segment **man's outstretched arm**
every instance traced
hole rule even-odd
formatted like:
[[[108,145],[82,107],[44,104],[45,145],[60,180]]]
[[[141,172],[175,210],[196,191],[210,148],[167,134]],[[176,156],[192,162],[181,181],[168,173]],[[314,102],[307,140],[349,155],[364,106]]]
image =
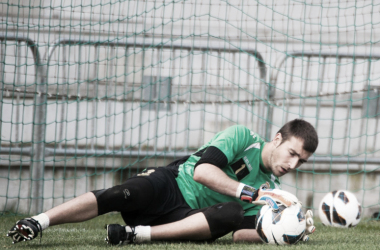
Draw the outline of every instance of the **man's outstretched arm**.
[[[219,193],[230,196],[236,197],[236,192],[240,184],[240,183],[234,180],[229,177],[218,167],[212,164],[204,163],[199,165],[195,168],[194,173],[193,179],[197,182]]]

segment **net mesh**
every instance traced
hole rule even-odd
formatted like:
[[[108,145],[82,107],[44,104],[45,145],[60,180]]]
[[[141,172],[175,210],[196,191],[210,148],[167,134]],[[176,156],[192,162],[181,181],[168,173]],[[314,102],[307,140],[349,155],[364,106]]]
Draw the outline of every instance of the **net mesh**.
[[[90,190],[105,188],[118,184],[145,167],[164,166],[174,159],[193,152],[218,132],[234,124],[245,125],[269,141],[284,123],[295,118],[303,118],[315,126],[318,132],[320,143],[316,152],[303,167],[282,178],[283,188],[297,195],[306,207],[317,210],[322,197],[329,191],[343,189],[353,191],[363,206],[365,215],[370,216],[379,210],[380,205],[379,74],[376,70],[380,56],[376,52],[380,31],[379,5],[374,1],[207,1],[118,1],[114,0],[50,1],[8,1],[0,3],[0,115],[1,119],[0,178],[0,214],[27,214],[41,212]]]

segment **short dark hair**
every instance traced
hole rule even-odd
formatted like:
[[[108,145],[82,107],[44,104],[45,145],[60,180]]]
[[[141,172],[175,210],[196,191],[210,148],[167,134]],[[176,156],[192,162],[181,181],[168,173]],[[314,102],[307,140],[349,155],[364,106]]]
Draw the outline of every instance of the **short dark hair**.
[[[318,136],[316,131],[314,127],[308,122],[304,120],[300,119],[296,119],[286,123],[277,133],[281,133],[282,137],[282,139],[281,144],[287,140],[288,140],[293,136],[299,139],[303,140],[303,149],[313,154],[316,150],[318,145]]]

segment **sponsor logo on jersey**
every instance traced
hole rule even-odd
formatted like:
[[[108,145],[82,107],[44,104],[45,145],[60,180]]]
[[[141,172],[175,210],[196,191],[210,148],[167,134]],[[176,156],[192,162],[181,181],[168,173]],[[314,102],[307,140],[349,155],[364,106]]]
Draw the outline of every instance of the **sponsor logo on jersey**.
[[[252,167],[249,161],[247,156],[245,156],[244,155],[243,160],[249,171],[250,173],[252,171]]]
[[[254,132],[250,131],[250,134],[253,138],[255,140],[257,136]]]

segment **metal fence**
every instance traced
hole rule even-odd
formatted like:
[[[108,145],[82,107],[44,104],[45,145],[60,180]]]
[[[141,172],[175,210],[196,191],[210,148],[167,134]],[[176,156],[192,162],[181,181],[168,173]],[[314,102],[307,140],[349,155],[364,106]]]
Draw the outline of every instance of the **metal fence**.
[[[314,163],[371,164],[378,164],[380,160],[377,148],[380,137],[378,133],[380,108],[379,95],[380,86],[377,82],[378,74],[376,68],[379,64],[380,55],[373,53],[369,54],[359,53],[336,53],[319,51],[313,52],[302,51],[289,53],[279,61],[277,66],[278,70],[273,72],[270,78],[272,111],[274,115],[272,121],[277,116],[284,117],[285,121],[289,120],[289,116],[295,113],[303,117],[315,117],[315,125],[321,141],[319,148],[325,148],[324,152],[318,151],[329,156],[314,157]],[[273,111],[273,107],[281,107],[281,110]],[[358,156],[365,155],[365,157]]]
[[[17,105],[21,96],[25,97],[26,89],[31,86],[34,90],[30,96],[33,96],[33,105],[34,109],[32,121],[32,145],[30,148],[10,147],[4,146],[3,139],[1,144],[0,153],[8,155],[25,155],[30,156],[31,194],[31,199],[35,204],[31,206],[39,208],[38,211],[41,211],[42,205],[42,199],[41,199],[43,184],[44,159],[45,115],[46,117],[44,106],[46,102],[46,95],[41,93],[44,93],[45,77],[44,68],[41,64],[41,59],[37,44],[29,38],[23,37],[4,35],[0,35],[1,47],[0,57],[2,65],[0,73],[1,81],[0,81],[2,93],[0,96],[0,111],[1,123],[0,134],[3,135],[3,131],[1,129],[4,125],[3,112],[4,98],[16,99],[16,142],[19,138],[19,125],[23,122],[18,120],[20,116],[19,111],[21,106]],[[28,55],[27,51],[23,56],[21,52],[22,43],[32,53],[33,61],[32,65],[35,69],[34,80],[30,86],[20,85],[20,79],[21,75],[19,71],[22,64],[28,65],[27,61]],[[14,72],[10,73],[14,75],[14,80],[12,84],[7,84],[5,79],[6,73],[8,47],[13,45],[6,44],[9,40],[15,42],[14,55],[15,65]],[[10,140],[7,145],[12,145]]]
[[[0,154],[30,157],[31,191],[31,202],[36,211],[42,211],[43,175],[47,157],[149,157],[178,157],[188,154],[189,144],[185,145],[182,151],[169,147],[173,134],[167,133],[167,144],[159,146],[160,112],[164,112],[169,122],[163,127],[170,132],[175,121],[174,113],[182,113],[185,126],[195,119],[199,128],[204,128],[209,118],[208,110],[222,110],[214,113],[216,121],[220,116],[229,121],[234,115],[234,108],[222,109],[226,106],[238,106],[246,112],[232,122],[253,122],[257,132],[269,139],[272,132],[272,121],[279,118],[287,121],[293,113],[306,117],[315,117],[317,131],[321,134],[321,143],[326,150],[326,156],[313,157],[313,163],[378,164],[380,159],[376,150],[379,135],[377,134],[379,106],[377,91],[380,87],[369,80],[374,78],[374,69],[380,56],[375,54],[342,54],[318,52],[289,53],[279,62],[278,71],[273,71],[269,80],[263,56],[256,50],[221,46],[204,43],[189,45],[181,43],[157,43],[147,40],[133,40],[101,41],[60,39],[50,46],[42,60],[40,55],[38,45],[28,38],[1,35],[0,56],[1,60],[0,77],[1,90],[0,103],[1,130],[4,126],[10,126],[15,130],[14,137],[1,142]],[[104,139],[98,141],[97,126],[97,111],[100,102],[104,103]],[[22,121],[20,113],[24,104],[19,104],[21,100],[30,100],[33,112],[31,122]],[[148,139],[143,135],[146,122],[143,118],[143,112],[149,112],[154,119],[152,123],[153,135]],[[4,104],[11,105],[16,118],[14,125],[4,118]],[[195,113],[189,108],[179,111],[178,103],[185,106],[203,105]],[[139,143],[137,149],[127,144],[126,137],[133,137]],[[70,111],[76,113],[72,116],[73,126],[64,126],[68,119],[64,116]],[[30,140],[23,141],[23,132],[27,126],[31,128]],[[200,130],[195,144],[201,145],[206,131]],[[356,74],[358,65],[365,68],[367,73],[358,78]],[[192,139],[191,129],[187,129],[182,140],[186,142]],[[141,141],[153,140],[151,148],[143,149]],[[118,118],[111,119],[111,114],[116,114],[116,103],[121,106]],[[120,136],[114,134],[115,123],[121,123]],[[134,116],[128,114],[135,103],[139,103]],[[69,129],[73,134],[72,144],[66,136]],[[323,117],[325,112],[333,112],[329,119]],[[85,139],[80,133],[84,126],[86,131]],[[34,80],[20,79],[29,74]],[[224,97],[219,98],[222,85]],[[132,131],[133,124],[141,127]],[[54,133],[51,140],[46,133]],[[187,74],[182,74],[182,68],[186,68]],[[27,73],[28,68],[35,68],[32,72]],[[258,67],[250,67],[254,61]],[[137,117],[135,123],[129,120]],[[366,153],[366,157],[356,156]],[[228,83],[221,85],[220,80]],[[49,120],[52,115],[56,120]]]
[[[228,85],[227,100],[218,99],[217,95],[219,84],[212,90],[214,98],[210,100],[196,95],[191,96],[191,92],[200,92],[205,89],[206,82],[194,84],[193,74],[186,74],[184,87],[192,90],[185,94],[177,93],[178,98],[156,96],[152,98],[152,86],[157,85],[162,86],[162,81],[156,80],[163,78],[161,57],[165,52],[171,58],[177,58],[188,67],[199,68],[200,80],[205,80],[206,76],[207,59],[210,55],[216,59],[217,66],[214,74],[222,74],[223,58],[232,57],[231,61],[226,62],[232,66],[229,82],[233,82],[236,72],[240,68],[233,65],[238,56],[243,56],[248,70],[252,60],[257,62],[258,82],[266,83],[266,68],[262,56],[255,50],[242,50],[238,48],[228,48],[206,44],[197,46],[175,43],[168,44],[133,41],[123,41],[59,40],[52,44],[42,60],[36,43],[27,38],[7,36],[2,35],[1,39],[2,77],[6,65],[15,65],[13,72],[10,68],[8,73],[20,76],[19,65],[35,68],[32,82],[25,84],[19,78],[9,82],[4,78],[0,79],[2,92],[0,103],[1,106],[6,98],[15,110],[8,113],[16,113],[17,119],[9,121],[11,128],[17,130],[15,138],[11,136],[2,142],[0,149],[1,155],[30,157],[31,193],[31,208],[35,211],[42,211],[43,200],[44,171],[47,157],[122,157],[126,155],[130,157],[179,157],[188,153],[188,144],[182,152],[171,149],[162,151],[158,146],[158,137],[154,135],[153,149],[143,150],[140,145],[138,149],[129,149],[125,142],[127,127],[127,114],[130,107],[126,103],[140,103],[139,124],[143,124],[142,118],[143,106],[148,107],[149,112],[158,113],[161,107],[180,103],[184,105],[204,104],[218,108],[240,102],[252,115],[255,111],[261,118],[265,116],[267,108],[263,100],[257,100],[259,105],[252,105],[255,101],[248,92],[245,100],[237,99],[233,92],[242,86]],[[82,114],[81,105],[83,101],[92,104],[91,118],[97,116],[98,103],[103,102],[107,104],[105,134],[111,134],[111,103],[119,103],[123,104],[121,120],[123,131],[121,144],[110,146],[110,137],[106,137],[100,150],[97,141],[95,118],[89,127],[91,140],[85,139],[86,149],[79,142]],[[136,54],[141,54],[142,62],[147,53],[159,63],[153,67],[156,71],[147,75],[141,74],[138,81],[133,74],[134,80],[128,81],[128,73],[123,73],[122,80],[118,79],[118,71],[132,68],[127,59],[136,62]],[[8,62],[6,47],[13,41],[18,44],[23,43],[32,52],[34,62],[20,62],[29,56],[25,52],[22,56],[17,45],[14,49],[16,63]],[[30,123],[18,120],[23,116],[18,115],[26,104],[14,105],[13,98],[20,99],[32,101],[33,117]],[[69,129],[64,127],[65,120],[64,113],[75,111],[73,131],[75,135],[75,143],[68,145],[64,134]],[[258,96],[265,96],[268,89],[267,85],[261,84],[254,87],[247,81],[245,86]],[[258,130],[265,134],[267,130],[266,120],[251,116],[256,122]],[[129,92],[128,87],[131,83],[135,86],[146,86],[142,92],[133,96]],[[48,105],[59,102],[60,117],[52,113]],[[32,125],[31,138],[27,138],[17,129],[21,123],[23,132]],[[188,124],[193,117],[190,110],[186,110],[184,123]],[[205,124],[205,110],[201,110],[198,119],[201,124]],[[47,134],[52,122],[55,128],[53,139]],[[173,117],[174,108],[164,108],[169,117]],[[179,68],[174,63],[167,70],[172,73]],[[184,142],[189,140],[191,136],[189,130],[185,134]],[[204,130],[202,130],[197,143],[202,144]],[[140,127],[137,141],[144,140]],[[99,77],[99,68],[105,69],[104,77]],[[159,125],[156,119],[154,125],[157,135]],[[54,121],[49,123],[51,115],[58,118]],[[147,67],[148,63],[140,62],[142,68]],[[102,59],[101,50],[108,52]],[[247,71],[247,75],[257,75]],[[81,57],[84,50],[84,55],[86,61]],[[97,75],[91,78],[91,72]],[[98,65],[105,61],[103,67]],[[2,127],[6,122],[2,119]],[[179,89],[182,83],[177,83]],[[171,74],[170,81],[174,81]],[[0,107],[0,112],[4,109]]]

